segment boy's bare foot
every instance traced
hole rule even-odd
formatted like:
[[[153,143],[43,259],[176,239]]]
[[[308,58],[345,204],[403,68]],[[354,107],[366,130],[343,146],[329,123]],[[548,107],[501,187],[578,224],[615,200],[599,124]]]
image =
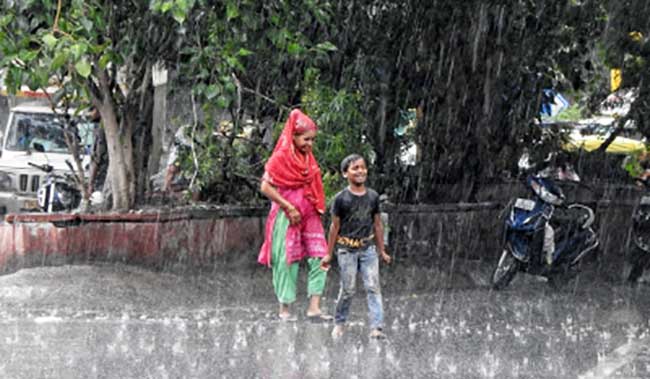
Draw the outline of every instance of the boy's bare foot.
[[[375,339],[385,339],[386,337],[386,336],[381,329],[373,329],[370,333],[369,337]]]
[[[333,339],[338,339],[342,337],[344,333],[344,325],[342,324],[336,324],[333,329],[331,334]]]

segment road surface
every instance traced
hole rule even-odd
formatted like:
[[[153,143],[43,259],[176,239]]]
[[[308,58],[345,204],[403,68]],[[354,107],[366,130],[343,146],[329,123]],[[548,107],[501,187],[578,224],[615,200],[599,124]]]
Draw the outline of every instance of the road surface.
[[[283,322],[275,319],[276,305],[272,297],[270,272],[265,270],[243,273],[227,272],[185,276],[118,264],[29,268],[0,278],[0,378],[417,378],[650,378],[650,284],[634,288],[582,278],[560,292],[551,291],[543,281],[520,274],[506,291],[495,292],[486,287],[410,291],[390,286],[391,277],[383,277],[387,341],[369,340],[366,319],[366,305],[361,284],[353,303],[352,316],[345,336],[336,342],[330,337],[331,325],[310,323],[303,316],[307,301],[302,296],[295,308],[299,318],[297,322]],[[331,312],[334,299],[330,295],[322,304]],[[330,280],[327,293],[334,293],[338,284]]]

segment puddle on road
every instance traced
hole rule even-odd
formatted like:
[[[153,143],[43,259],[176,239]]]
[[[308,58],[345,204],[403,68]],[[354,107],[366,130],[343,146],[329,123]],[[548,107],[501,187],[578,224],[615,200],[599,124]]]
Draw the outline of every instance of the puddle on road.
[[[394,289],[385,298],[387,341],[377,341],[368,339],[365,298],[361,290],[353,301],[351,322],[343,339],[335,342],[330,338],[331,325],[309,323],[301,316],[297,323],[277,322],[269,276],[245,280],[213,275],[184,277],[121,265],[69,266],[31,269],[0,277],[0,354],[6,358],[0,366],[0,377],[78,378],[109,377],[132,378],[154,377],[349,378],[459,378],[576,377],[594,367],[614,350],[631,339],[649,334],[646,303],[635,304],[626,290],[617,288],[579,293],[551,293],[540,288],[517,289],[496,293],[483,288],[468,290],[441,290],[430,293],[401,293]],[[300,299],[296,311],[305,309],[305,299]],[[640,299],[649,289],[642,288],[635,293]],[[333,301],[330,297],[323,303],[333,310]]]

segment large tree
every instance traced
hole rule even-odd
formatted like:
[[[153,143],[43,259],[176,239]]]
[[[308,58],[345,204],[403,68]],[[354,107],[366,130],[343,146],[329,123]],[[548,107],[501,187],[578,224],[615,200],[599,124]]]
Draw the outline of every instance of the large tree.
[[[0,24],[0,48],[2,56],[0,64],[6,71],[5,83],[10,90],[15,91],[24,85],[37,89],[55,85],[59,90],[50,99],[53,108],[72,105],[80,107],[94,106],[99,111],[106,136],[109,160],[107,181],[112,190],[114,209],[127,209],[133,207],[139,190],[136,186],[138,176],[147,174],[139,162],[144,160],[147,144],[141,142],[148,137],[152,117],[151,70],[155,63],[174,58],[178,40],[182,38],[179,27],[190,4],[179,1],[173,4],[173,18],[152,10],[148,2],[117,1],[49,0],[35,1],[2,1]]]

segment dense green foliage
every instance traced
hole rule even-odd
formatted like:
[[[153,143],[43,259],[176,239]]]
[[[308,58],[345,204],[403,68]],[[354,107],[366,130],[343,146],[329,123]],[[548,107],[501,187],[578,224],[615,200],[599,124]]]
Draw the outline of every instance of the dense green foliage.
[[[359,93],[350,93],[343,89],[336,91],[331,88],[320,83],[316,72],[308,72],[306,83],[306,89],[302,99],[303,109],[314,118],[319,127],[319,133],[314,150],[321,164],[326,195],[330,198],[347,184],[340,174],[340,162],[348,155],[354,153],[363,155],[371,163],[374,157],[371,146],[366,137],[368,133],[368,126],[364,117],[360,110],[361,97]]]
[[[187,92],[192,105],[184,120],[196,142],[184,155],[183,168],[206,199],[221,202],[260,200],[257,188],[265,160],[290,108],[301,107],[321,126],[316,151],[324,173],[328,195],[343,185],[336,169],[341,158],[354,151],[366,155],[371,163],[371,185],[400,202],[473,201],[484,184],[515,175],[517,160],[523,150],[549,140],[544,149],[558,147],[537,125],[542,89],[552,87],[571,96],[585,116],[608,94],[610,67],[623,67],[625,87],[639,87],[639,95],[630,114],[641,132],[648,136],[648,54],[650,50],[647,0],[541,1],[368,1],[152,0],[149,4],[117,1],[33,1],[4,1],[0,38],[1,65],[7,69],[6,84],[12,89],[23,83],[40,88],[56,76],[76,99],[100,106],[109,94],[122,128],[117,139],[133,139],[139,148],[124,152],[135,156],[134,176],[147,168],[137,154],[146,154],[151,115],[148,72],[160,60],[173,72],[173,89]],[[414,142],[418,148],[414,165],[405,163],[402,152]],[[117,85],[118,73],[126,75],[127,90]],[[98,92],[105,74],[110,86]],[[403,133],[410,116],[415,127]]]

